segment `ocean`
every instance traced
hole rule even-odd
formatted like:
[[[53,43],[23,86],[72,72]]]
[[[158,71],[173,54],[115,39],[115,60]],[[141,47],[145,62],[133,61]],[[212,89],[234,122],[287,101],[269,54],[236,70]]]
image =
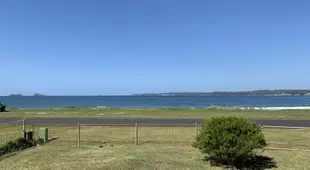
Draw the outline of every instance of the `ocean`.
[[[20,97],[16,96],[0,96],[0,102],[4,103],[10,108],[59,108],[75,106],[76,107],[102,107],[125,108],[204,108],[212,106],[231,107],[280,107],[284,108],[295,107],[310,107],[310,96],[188,96],[184,97],[170,96],[44,96],[40,97],[30,96],[24,96]]]

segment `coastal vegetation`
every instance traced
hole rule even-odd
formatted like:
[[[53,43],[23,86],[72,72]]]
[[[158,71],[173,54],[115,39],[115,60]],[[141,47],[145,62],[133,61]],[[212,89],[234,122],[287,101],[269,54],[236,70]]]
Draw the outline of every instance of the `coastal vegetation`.
[[[152,93],[136,94],[133,95],[137,96],[310,96],[310,90],[289,90],[282,89],[278,90],[264,90],[244,91],[224,91],[204,92],[177,92],[159,93]]]
[[[253,162],[249,163],[249,161],[257,158],[258,156],[254,150],[260,150],[264,149],[267,144],[261,128],[253,122],[247,119],[239,117],[213,117],[205,122],[203,125],[199,135],[196,137],[196,141],[193,143],[193,147],[198,148],[203,154],[207,154],[207,160],[214,163],[218,164],[222,164],[229,167],[234,167],[238,169],[245,168],[247,164],[253,164]]]
[[[36,141],[32,140],[28,140],[23,138],[17,138],[17,139],[9,141],[3,145],[0,146],[0,157],[7,154],[19,151],[32,147],[36,145]]]
[[[5,105],[0,102],[0,112],[5,112],[6,108],[6,105]]]

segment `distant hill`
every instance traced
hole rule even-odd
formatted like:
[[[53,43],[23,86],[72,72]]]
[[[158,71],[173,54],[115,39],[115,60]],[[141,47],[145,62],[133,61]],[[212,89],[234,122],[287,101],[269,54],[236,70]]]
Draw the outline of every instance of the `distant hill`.
[[[45,96],[47,95],[36,93],[32,96]]]
[[[153,93],[135,94],[132,95],[136,96],[310,96],[310,90],[289,90],[282,89],[278,90],[264,90],[244,91],[224,91],[204,92],[177,92],[159,93]]]
[[[18,94],[11,94],[8,96],[16,96],[14,97],[18,96],[19,97],[24,95]]]

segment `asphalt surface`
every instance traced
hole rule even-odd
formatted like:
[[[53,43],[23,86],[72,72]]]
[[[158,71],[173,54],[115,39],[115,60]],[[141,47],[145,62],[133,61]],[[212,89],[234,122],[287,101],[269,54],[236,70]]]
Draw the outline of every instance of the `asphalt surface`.
[[[180,125],[193,124],[198,123],[196,124],[201,124],[205,121],[201,119],[160,119],[138,118],[127,118],[129,119],[123,118],[27,118],[26,121],[27,124],[40,125],[58,124],[59,125],[76,125],[77,123],[84,124],[95,124],[102,125],[106,124],[125,125],[135,124],[136,122],[140,124],[159,125]],[[277,126],[281,126],[302,127],[310,127],[310,120],[252,120],[260,125]],[[14,118],[0,118],[0,124],[14,122],[22,119]],[[16,123],[22,123],[21,121]]]

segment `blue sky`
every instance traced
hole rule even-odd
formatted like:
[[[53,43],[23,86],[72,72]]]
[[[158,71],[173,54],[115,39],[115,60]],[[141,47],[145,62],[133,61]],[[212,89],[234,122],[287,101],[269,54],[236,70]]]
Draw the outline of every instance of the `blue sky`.
[[[155,1],[135,0],[126,1],[122,0],[104,1],[96,0],[72,1],[55,0],[51,1],[45,0],[2,0],[0,4],[0,46],[1,72],[0,95],[7,95],[13,93],[19,93],[30,95],[37,92],[52,95],[127,94],[149,92],[240,90],[289,88],[298,89],[310,89],[310,1],[276,0],[243,1],[237,0],[232,1],[222,0],[213,1],[201,0],[196,1],[184,0],[159,0]]]

